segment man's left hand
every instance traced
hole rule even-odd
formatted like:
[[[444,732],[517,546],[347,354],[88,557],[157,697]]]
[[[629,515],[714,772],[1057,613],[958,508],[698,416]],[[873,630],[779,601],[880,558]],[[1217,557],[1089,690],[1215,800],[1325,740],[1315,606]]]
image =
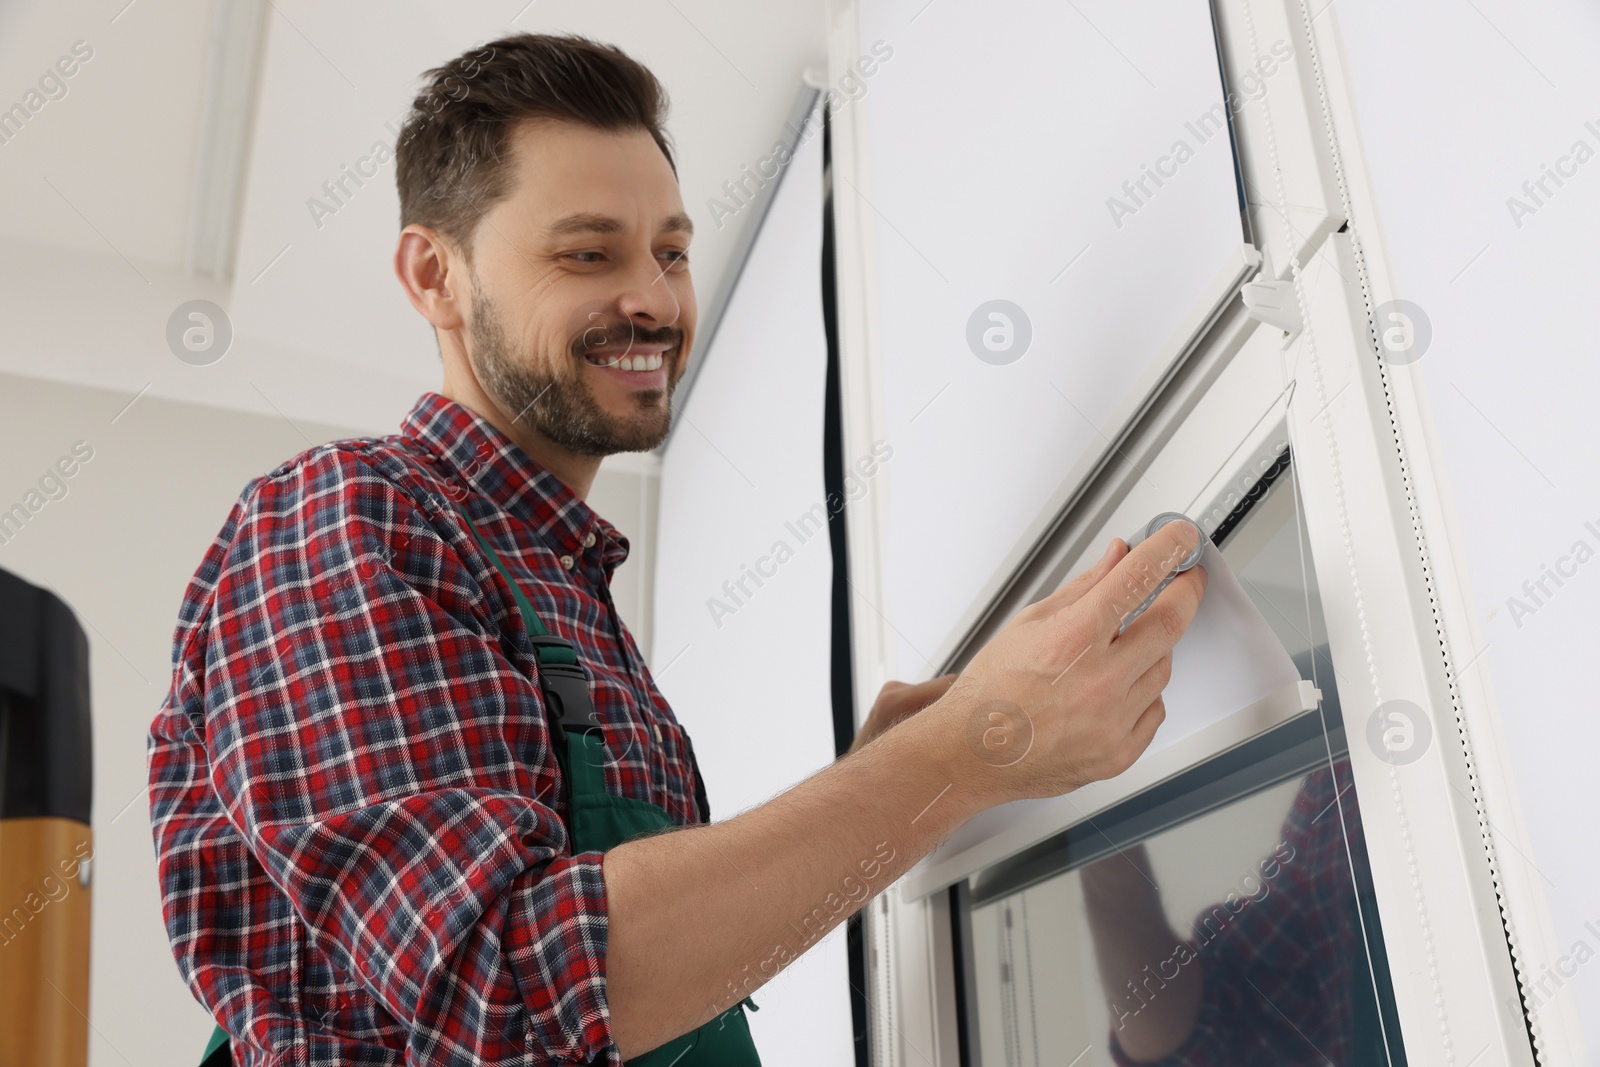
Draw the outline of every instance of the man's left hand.
[[[920,683],[910,684],[892,680],[882,688],[865,722],[860,729],[847,754],[855,752],[900,721],[926,708],[945,694],[956,678],[957,674],[947,674]]]

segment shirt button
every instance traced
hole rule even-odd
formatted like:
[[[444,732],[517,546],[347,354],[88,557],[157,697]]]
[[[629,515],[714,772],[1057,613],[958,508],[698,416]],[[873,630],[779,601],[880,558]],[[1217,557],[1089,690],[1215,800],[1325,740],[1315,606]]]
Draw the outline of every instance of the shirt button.
[[[571,555],[561,555],[559,560],[563,567],[569,570],[573,568],[575,561]]]
[[[592,532],[585,536],[582,543],[585,548],[590,548],[595,544],[596,538]]]

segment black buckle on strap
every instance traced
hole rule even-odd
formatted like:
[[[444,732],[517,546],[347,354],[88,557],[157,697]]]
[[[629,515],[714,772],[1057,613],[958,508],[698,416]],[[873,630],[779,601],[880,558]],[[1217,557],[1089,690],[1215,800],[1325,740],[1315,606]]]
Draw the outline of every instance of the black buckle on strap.
[[[541,661],[538,666],[540,683],[549,713],[563,730],[584,732],[603,729],[594,706],[587,676],[579,663],[549,663]],[[569,642],[552,635],[531,636],[535,646],[553,646],[573,651]]]

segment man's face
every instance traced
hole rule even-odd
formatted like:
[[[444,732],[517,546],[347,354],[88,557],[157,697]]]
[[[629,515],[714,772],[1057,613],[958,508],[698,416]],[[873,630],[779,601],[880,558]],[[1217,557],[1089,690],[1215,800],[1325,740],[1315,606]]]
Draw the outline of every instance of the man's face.
[[[475,233],[469,356],[481,385],[516,425],[529,427],[572,453],[592,456],[651,449],[665,438],[670,422],[669,396],[683,372],[694,335],[696,305],[686,256],[692,232],[671,167],[647,130],[603,131],[565,122],[534,120],[518,124],[510,138],[515,176],[510,192],[483,217]]]

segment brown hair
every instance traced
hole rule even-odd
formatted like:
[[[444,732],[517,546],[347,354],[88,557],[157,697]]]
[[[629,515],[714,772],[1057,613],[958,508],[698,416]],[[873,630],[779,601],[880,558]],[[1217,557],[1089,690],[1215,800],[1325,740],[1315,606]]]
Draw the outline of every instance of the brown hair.
[[[522,33],[495,40],[425,73],[428,82],[416,98],[396,140],[396,169],[401,227],[414,223],[430,226],[449,238],[471,260],[473,232],[484,214],[509,191],[512,179],[508,136],[516,121],[535,118],[566,120],[602,130],[647,129],[677,174],[670,143],[664,129],[668,100],[664,88],[648,69],[615,47],[579,36]]]

